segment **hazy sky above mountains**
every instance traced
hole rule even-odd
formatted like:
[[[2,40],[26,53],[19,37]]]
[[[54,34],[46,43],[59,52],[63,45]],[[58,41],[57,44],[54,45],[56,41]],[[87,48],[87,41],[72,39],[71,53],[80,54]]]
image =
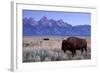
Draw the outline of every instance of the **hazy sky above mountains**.
[[[68,23],[74,26],[77,25],[82,25],[86,24],[87,25],[91,25],[91,14],[90,13],[86,13],[72,12],[58,12],[46,11],[42,11],[28,10],[23,10],[23,18],[27,17],[27,18],[31,17],[35,19],[36,21],[40,20],[43,16],[45,16],[49,19],[52,19],[57,20],[62,19],[63,21]]]

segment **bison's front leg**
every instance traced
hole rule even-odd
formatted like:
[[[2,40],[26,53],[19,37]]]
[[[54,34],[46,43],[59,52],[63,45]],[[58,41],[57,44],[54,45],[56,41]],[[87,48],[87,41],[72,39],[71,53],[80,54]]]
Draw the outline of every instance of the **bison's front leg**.
[[[72,57],[76,54],[76,50],[72,50]]]
[[[64,54],[66,51],[66,49],[63,49]]]
[[[83,53],[83,49],[85,48],[79,48],[81,49],[81,53]]]

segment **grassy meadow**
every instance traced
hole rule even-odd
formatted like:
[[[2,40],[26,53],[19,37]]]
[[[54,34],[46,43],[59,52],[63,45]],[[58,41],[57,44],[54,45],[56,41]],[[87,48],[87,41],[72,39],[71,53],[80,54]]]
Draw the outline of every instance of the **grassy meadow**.
[[[57,61],[72,60],[84,60],[91,59],[91,38],[89,37],[83,37],[77,36],[77,37],[86,39],[88,45],[87,46],[87,54],[86,54],[85,50],[82,54],[80,50],[76,50],[76,55],[74,56],[72,56],[72,54],[69,50],[68,52],[67,50],[65,54],[61,49],[62,44],[62,40],[69,38],[67,37],[69,36],[65,37],[36,37],[28,36],[24,36],[23,39],[23,61],[24,63],[29,62],[37,62],[52,61]],[[44,40],[44,38],[49,38],[49,40]]]

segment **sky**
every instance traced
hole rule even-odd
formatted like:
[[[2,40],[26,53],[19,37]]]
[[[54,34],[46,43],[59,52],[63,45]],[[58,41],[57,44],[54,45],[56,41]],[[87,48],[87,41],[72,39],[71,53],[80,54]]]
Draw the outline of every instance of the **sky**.
[[[35,10],[23,10],[23,18],[27,17],[27,18],[31,17],[35,19],[36,21],[40,20],[43,16],[45,16],[49,19],[59,20],[62,19],[63,21],[68,23],[72,25],[72,26],[79,25],[91,25],[91,14],[89,13],[84,13],[80,12],[82,13],[78,12],[64,12],[56,11],[58,12],[54,11],[41,11],[37,10],[39,11]]]

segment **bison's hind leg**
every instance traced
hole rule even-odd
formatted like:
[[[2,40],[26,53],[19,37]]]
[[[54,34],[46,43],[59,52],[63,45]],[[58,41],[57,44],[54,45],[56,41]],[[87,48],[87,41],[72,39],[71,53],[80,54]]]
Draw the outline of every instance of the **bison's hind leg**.
[[[84,49],[87,54],[87,47],[84,48]]]
[[[87,56],[87,47],[84,47],[84,49]]]
[[[83,48],[86,54],[87,54],[87,46],[84,46]]]
[[[82,49],[81,47],[81,51],[82,55],[86,55],[87,57],[87,47],[83,47]]]

